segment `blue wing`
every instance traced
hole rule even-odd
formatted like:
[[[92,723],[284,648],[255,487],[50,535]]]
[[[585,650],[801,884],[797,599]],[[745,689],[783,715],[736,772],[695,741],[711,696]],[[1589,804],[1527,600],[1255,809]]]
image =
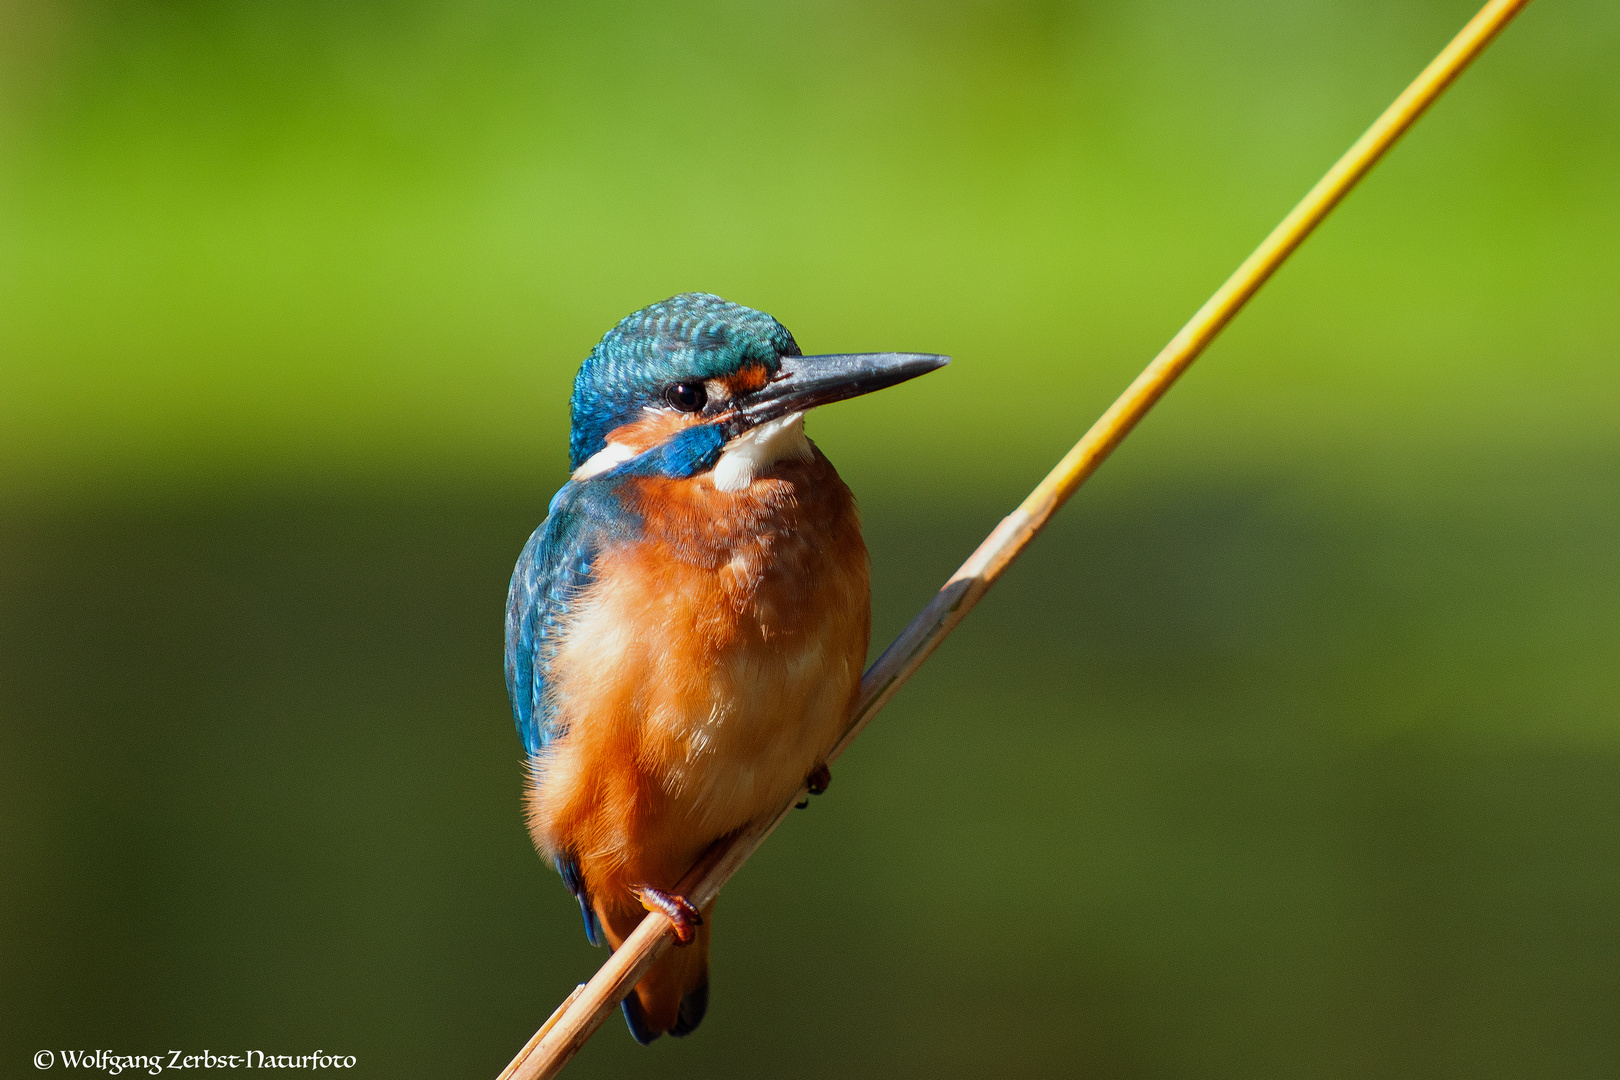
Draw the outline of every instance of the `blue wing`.
[[[554,497],[547,517],[522,550],[511,581],[506,614],[505,674],[518,732],[531,763],[543,755],[553,742],[566,735],[566,724],[559,720],[555,702],[547,692],[546,670],[563,617],[578,594],[590,583],[593,562],[611,528],[594,485],[568,484]],[[578,866],[571,853],[559,853],[555,859],[558,872],[580,903],[590,943],[600,943],[600,928],[580,879]]]
[[[558,625],[575,596],[589,583],[597,546],[587,516],[575,512],[569,484],[554,499],[548,517],[532,535],[520,555],[510,583],[506,616],[505,673],[518,733],[528,756],[537,757],[565,731],[560,730],[555,705],[546,693],[545,670],[551,652],[555,650]]]

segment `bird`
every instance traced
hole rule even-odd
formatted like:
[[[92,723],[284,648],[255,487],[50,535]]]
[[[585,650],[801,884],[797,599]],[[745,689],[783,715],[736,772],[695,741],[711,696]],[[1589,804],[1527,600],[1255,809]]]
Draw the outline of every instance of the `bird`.
[[[530,838],[579,904],[589,942],[618,948],[649,910],[669,916],[677,939],[622,1001],[622,1013],[637,1043],[692,1033],[708,1010],[712,901],[701,910],[675,891],[682,876],[713,842],[779,810],[802,786],[819,795],[830,781],[826,760],[854,708],[870,637],[869,561],[852,492],[804,430],[805,411],[894,385],[942,367],[949,357],[925,353],[803,354],[786,327],[766,313],[706,293],[684,293],[640,309],[610,329],[580,365],[570,399],[569,476],[521,552],[511,580],[505,619],[505,676],[524,755],[524,805]]]

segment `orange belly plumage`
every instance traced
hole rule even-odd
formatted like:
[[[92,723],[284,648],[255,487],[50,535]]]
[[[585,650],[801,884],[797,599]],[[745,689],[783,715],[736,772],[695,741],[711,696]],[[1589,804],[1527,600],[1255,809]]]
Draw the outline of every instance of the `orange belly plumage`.
[[[852,708],[868,646],[870,628],[868,562],[853,498],[819,450],[807,460],[783,460],[740,492],[719,491],[706,476],[678,480],[650,477],[633,480],[624,499],[643,521],[639,537],[610,546],[596,558],[591,583],[571,605],[546,677],[563,734],[536,760],[528,795],[529,827],[538,846],[549,854],[570,853],[614,948],[643,915],[630,885],[671,889],[710,842],[782,807],[836,742]],[[644,980],[643,1005],[650,1013],[674,1007]]]

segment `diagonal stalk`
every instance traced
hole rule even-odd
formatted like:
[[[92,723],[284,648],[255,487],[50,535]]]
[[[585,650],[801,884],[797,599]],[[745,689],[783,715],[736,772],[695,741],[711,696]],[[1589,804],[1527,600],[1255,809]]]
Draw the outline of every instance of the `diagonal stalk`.
[[[1082,483],[1086,480],[1287,258],[1529,0],[1490,0],[1273,230],[1011,515],[1005,518],[864,675],[859,702],[846,732],[827,758],[834,761],[960,621]],[[673,941],[672,922],[661,914],[649,913],[591,980],[560,1007],[503,1072],[500,1080],[544,1080],[558,1073]],[[703,908],[806,793],[803,789],[774,815],[714,843],[679,883],[678,892]]]

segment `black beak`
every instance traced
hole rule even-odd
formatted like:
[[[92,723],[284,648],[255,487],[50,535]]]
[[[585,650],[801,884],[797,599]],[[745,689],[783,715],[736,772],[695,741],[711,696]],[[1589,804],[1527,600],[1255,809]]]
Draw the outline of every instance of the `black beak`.
[[[758,390],[738,397],[731,404],[736,411],[725,421],[732,437],[758,425],[791,414],[886,388],[946,366],[950,357],[932,354],[894,353],[870,353],[783,357],[774,379]]]

